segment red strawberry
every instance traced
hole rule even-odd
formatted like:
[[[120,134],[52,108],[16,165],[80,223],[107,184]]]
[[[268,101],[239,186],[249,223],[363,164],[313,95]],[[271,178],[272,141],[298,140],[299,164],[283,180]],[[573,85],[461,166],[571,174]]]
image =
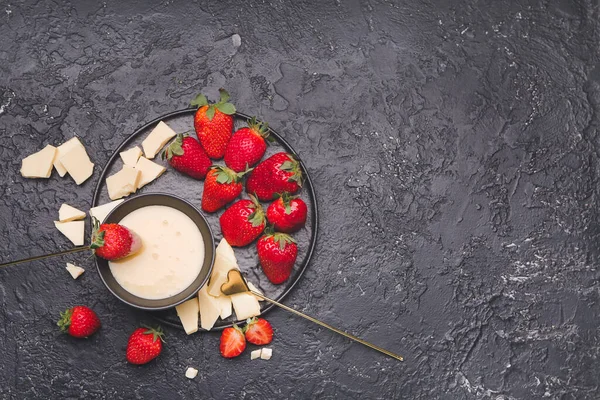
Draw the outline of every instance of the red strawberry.
[[[268,233],[260,238],[257,244],[258,257],[264,273],[273,284],[279,284],[288,279],[290,275],[297,257],[297,245],[292,237],[284,233]]]
[[[244,189],[240,179],[248,172],[237,173],[229,168],[221,166],[217,166],[210,169],[205,181],[202,197],[202,209],[208,212],[215,212],[238,197]]]
[[[100,328],[101,324],[99,319],[95,312],[86,306],[74,306],[61,313],[61,317],[57,324],[63,332],[67,333],[71,336],[79,338],[85,338],[92,335]]]
[[[233,358],[238,356],[245,350],[246,346],[246,340],[243,332],[238,326],[234,324],[234,327],[229,327],[223,330],[220,340],[220,351],[222,356],[226,358]]]
[[[196,179],[204,179],[212,163],[208,156],[200,144],[196,139],[186,135],[178,134],[176,138],[171,142],[162,154],[162,159],[166,158],[171,166],[177,170]]]
[[[233,170],[237,172],[245,171],[248,167],[252,167],[258,163],[264,155],[267,146],[264,139],[268,137],[268,124],[257,122],[254,116],[248,123],[248,127],[242,128],[236,131],[231,138],[227,146],[224,158],[226,165]]]
[[[141,240],[136,233],[124,226],[113,223],[100,225],[97,219],[93,217],[93,229],[90,249],[91,248],[96,256],[103,258],[110,261],[123,258],[133,254],[140,250],[142,246]]]
[[[281,152],[275,154],[259,164],[248,178],[246,186],[247,192],[255,194],[262,201],[270,201],[276,193],[288,192],[292,194],[297,192],[300,188],[302,184],[302,174],[299,163],[288,153]]]
[[[194,127],[201,144],[210,158],[219,159],[224,156],[227,145],[232,133],[233,125],[233,119],[232,115],[236,112],[235,106],[227,102],[229,99],[229,95],[224,89],[220,89],[220,98],[219,102],[213,104],[209,104],[207,98],[202,94],[198,95],[190,104],[198,107],[194,120]]]
[[[276,231],[279,231],[289,233],[297,231],[305,224],[307,217],[307,205],[302,199],[290,196],[288,193],[283,193],[283,195],[279,196],[275,201],[271,203],[267,209],[267,219],[274,227]]]
[[[220,217],[220,223],[223,236],[231,246],[241,247],[249,244],[259,236],[263,231],[265,227],[265,222],[264,213],[262,207],[255,197],[250,194],[251,200],[240,200],[229,207]]]
[[[136,329],[129,338],[126,351],[126,358],[129,363],[138,365],[145,364],[157,357],[161,353],[164,334],[160,328],[155,329],[146,327]]]
[[[250,320],[245,328],[245,336],[247,341],[253,344],[258,345],[265,345],[271,343],[273,336],[273,330],[271,324],[267,320],[260,318],[254,318]]]

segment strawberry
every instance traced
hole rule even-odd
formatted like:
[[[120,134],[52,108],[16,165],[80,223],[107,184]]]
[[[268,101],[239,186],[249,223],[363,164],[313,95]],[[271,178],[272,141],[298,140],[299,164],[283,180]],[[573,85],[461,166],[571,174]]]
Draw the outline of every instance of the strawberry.
[[[273,330],[271,324],[267,320],[260,318],[254,318],[248,320],[248,324],[245,328],[245,336],[247,341],[253,344],[258,345],[265,345],[271,343],[273,336]]]
[[[224,156],[227,145],[232,133],[233,125],[233,119],[232,115],[236,112],[235,105],[228,103],[229,95],[224,89],[220,89],[220,98],[219,102],[213,104],[209,104],[207,98],[202,94],[198,95],[190,104],[198,107],[194,120],[194,126],[197,135],[208,156],[213,159],[219,159]]]
[[[271,203],[267,209],[267,219],[274,227],[276,231],[279,231],[289,233],[297,231],[305,224],[307,217],[307,205],[303,200],[295,196],[291,196],[286,192],[279,196],[275,201]]]
[[[234,324],[234,327],[229,327],[224,329],[221,335],[220,342],[220,351],[222,356],[226,358],[233,358],[239,356],[245,350],[246,346],[246,340],[243,332],[238,326]]]
[[[240,200],[232,205],[221,215],[220,220],[221,229],[223,236],[231,246],[241,247],[249,244],[259,236],[263,231],[266,224],[262,207],[255,197],[250,194],[251,200]]]
[[[243,189],[243,185],[241,182],[242,177],[248,172],[237,173],[229,168],[221,166],[217,166],[210,169],[206,177],[202,198],[202,210],[209,212],[215,212],[238,197],[241,193]]]
[[[226,149],[224,159],[227,166],[237,172],[245,171],[248,167],[252,167],[258,163],[264,155],[267,146],[265,140],[268,136],[268,124],[257,122],[254,116],[248,123],[248,127],[241,128],[234,133],[229,142]]]
[[[161,353],[164,333],[162,332],[161,328],[153,329],[154,328],[143,327],[135,330],[129,338],[126,351],[126,358],[129,363],[138,365],[145,364],[157,357]]]
[[[248,193],[253,193],[262,201],[271,201],[276,193],[288,192],[291,194],[296,193],[300,188],[302,184],[302,174],[299,163],[290,154],[283,152],[275,154],[257,165],[247,180],[246,188]]]
[[[166,158],[171,166],[177,170],[196,179],[204,179],[212,163],[208,156],[198,141],[194,138],[179,133],[174,140],[169,144],[162,154],[162,159]]]
[[[74,306],[61,313],[61,317],[57,324],[63,332],[67,333],[71,336],[79,338],[85,338],[95,333],[101,326],[100,320],[95,312],[86,306]]]
[[[110,261],[123,258],[133,254],[140,250],[142,246],[141,240],[136,233],[124,226],[115,223],[105,224],[100,224],[96,218],[93,218],[93,229],[91,243],[90,247],[96,256],[103,258]]]
[[[262,236],[257,243],[257,247],[258,257],[264,273],[273,284],[278,284],[282,283],[289,278],[294,264],[297,257],[297,245],[292,237],[284,233],[268,233]]]

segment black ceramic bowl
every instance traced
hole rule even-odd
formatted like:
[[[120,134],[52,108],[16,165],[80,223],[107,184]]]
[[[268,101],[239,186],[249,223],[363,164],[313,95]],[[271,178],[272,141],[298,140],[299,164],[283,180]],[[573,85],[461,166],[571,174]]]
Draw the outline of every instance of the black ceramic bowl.
[[[119,299],[127,304],[140,309],[155,311],[171,308],[196,295],[199,290],[205,285],[209,278],[213,267],[215,248],[212,232],[206,220],[200,211],[188,202],[178,197],[168,194],[154,193],[136,196],[121,203],[106,217],[104,223],[118,223],[127,215],[135,210],[147,206],[158,205],[171,207],[182,212],[192,219],[200,231],[204,241],[205,250],[204,263],[198,276],[191,285],[177,295],[163,299],[151,300],[136,296],[125,290],[115,279],[106,260],[96,257],[98,271],[106,287]]]

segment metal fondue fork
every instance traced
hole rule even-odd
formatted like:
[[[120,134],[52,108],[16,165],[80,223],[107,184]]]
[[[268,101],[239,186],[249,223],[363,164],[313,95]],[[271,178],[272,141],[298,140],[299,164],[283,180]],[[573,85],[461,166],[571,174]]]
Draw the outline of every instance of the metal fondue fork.
[[[373,349],[398,360],[403,362],[403,357],[382,348],[348,333],[334,327],[319,320],[269,298],[257,292],[250,289],[240,272],[236,269],[228,270],[227,282],[221,285],[221,292],[226,295],[231,295],[241,293],[250,293],[283,309],[299,316],[328,329],[334,332]]]

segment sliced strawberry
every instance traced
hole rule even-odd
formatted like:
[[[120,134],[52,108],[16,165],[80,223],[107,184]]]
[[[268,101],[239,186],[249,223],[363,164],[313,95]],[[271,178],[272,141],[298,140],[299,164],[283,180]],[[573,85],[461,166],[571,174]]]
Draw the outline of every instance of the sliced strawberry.
[[[233,327],[229,327],[223,330],[220,340],[220,351],[222,356],[226,358],[233,358],[239,356],[245,350],[246,346],[246,340],[244,334],[240,328],[236,325]]]
[[[247,341],[253,344],[258,345],[265,345],[271,343],[273,336],[273,330],[271,324],[267,320],[260,318],[248,319],[248,323],[245,329],[245,336]]]

